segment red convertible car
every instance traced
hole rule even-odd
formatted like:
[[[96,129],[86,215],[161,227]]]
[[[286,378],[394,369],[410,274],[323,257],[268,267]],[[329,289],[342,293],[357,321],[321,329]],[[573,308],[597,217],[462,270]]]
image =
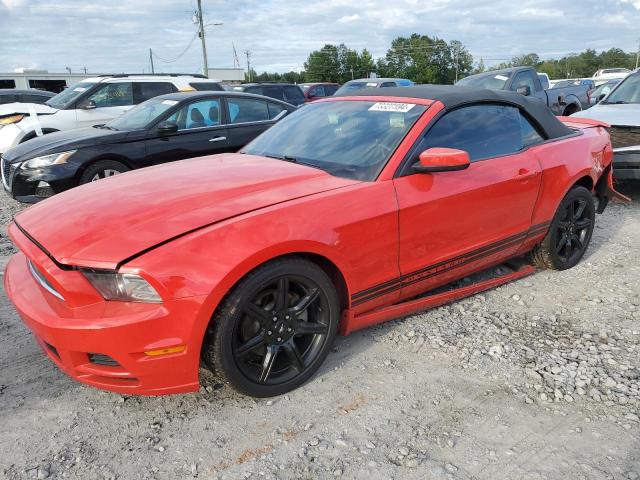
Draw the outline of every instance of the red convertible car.
[[[5,290],[48,356],[75,380],[97,387],[130,394],[165,394],[198,390],[200,359],[237,390],[258,397],[277,395],[301,385],[318,370],[337,335],[453,300],[531,273],[535,268],[568,269],[580,260],[589,244],[597,211],[601,212],[615,194],[611,182],[612,148],[603,123],[575,118],[559,120],[543,104],[515,94],[460,87],[424,87],[357,92],[308,104],[264,133],[237,154],[203,157],[135,171],[68,191],[19,213],[8,230],[19,250],[6,267]],[[458,279],[528,253],[532,264],[521,264],[510,273],[451,288],[440,288]]]

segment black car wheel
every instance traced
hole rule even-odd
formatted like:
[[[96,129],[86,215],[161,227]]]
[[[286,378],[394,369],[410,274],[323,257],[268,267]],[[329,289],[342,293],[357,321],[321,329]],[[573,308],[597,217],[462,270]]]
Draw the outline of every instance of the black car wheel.
[[[83,184],[99,180],[100,179],[123,173],[130,170],[127,166],[117,161],[111,160],[102,160],[90,165],[82,174],[79,181],[79,184]]]
[[[317,370],[324,360],[330,349],[336,333],[339,315],[338,301],[334,286],[325,272],[313,263],[302,259],[285,259],[275,261],[258,268],[237,285],[227,297],[213,319],[203,350],[204,360],[228,383],[242,393],[256,397],[267,397],[282,394],[297,387],[309,379]]]
[[[531,253],[531,261],[538,266],[558,270],[568,269],[576,265],[583,256],[590,242],[595,222],[595,204],[592,193],[586,188],[579,186],[570,190],[561,203],[557,210],[546,237]]]

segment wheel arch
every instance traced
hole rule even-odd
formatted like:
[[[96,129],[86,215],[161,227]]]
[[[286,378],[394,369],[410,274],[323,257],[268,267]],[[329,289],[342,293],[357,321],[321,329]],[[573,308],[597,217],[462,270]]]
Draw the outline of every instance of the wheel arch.
[[[197,334],[201,352],[205,345],[207,333],[216,314],[224,303],[227,296],[246,276],[257,269],[274,261],[290,258],[300,258],[305,259],[315,264],[327,274],[335,287],[340,304],[340,313],[349,308],[350,302],[350,292],[347,280],[342,270],[334,260],[324,253],[307,248],[287,251],[256,262],[249,258],[249,263],[245,262],[233,271],[228,273],[221,283],[222,291],[217,287],[211,294],[208,300],[203,305],[203,313],[204,320]],[[338,325],[343,320],[339,318]],[[258,253],[255,257],[260,258]]]
[[[103,161],[114,161],[118,162],[122,164],[131,170],[134,170],[128,158],[115,154],[108,154],[93,158],[90,160],[82,163],[79,167],[76,173],[75,178],[78,182],[82,176],[87,169],[88,168],[98,162]]]
[[[19,143],[23,143],[27,141],[37,137],[38,136],[35,130],[28,133],[21,139]],[[42,129],[43,135],[45,135],[50,133],[54,133],[59,131],[59,130],[51,128],[44,128]]]

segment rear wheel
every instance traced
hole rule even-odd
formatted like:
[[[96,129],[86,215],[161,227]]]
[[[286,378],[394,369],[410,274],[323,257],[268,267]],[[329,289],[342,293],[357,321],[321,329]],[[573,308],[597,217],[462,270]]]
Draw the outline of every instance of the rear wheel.
[[[84,184],[95,181],[129,171],[129,168],[125,165],[117,161],[111,160],[101,160],[89,166],[82,174],[79,181],[79,184]]]
[[[534,248],[530,255],[532,261],[536,266],[558,270],[564,270],[575,266],[583,256],[590,242],[595,222],[595,204],[592,193],[586,188],[579,186],[570,190],[562,201],[556,212],[548,233],[541,243]]]
[[[213,319],[203,351],[204,360],[211,367],[228,383],[242,393],[256,397],[266,397],[279,395],[298,387],[312,376],[322,364],[332,345],[337,329],[339,314],[339,305],[335,289],[326,273],[313,263],[302,259],[285,259],[275,261],[258,268],[238,284],[227,297]]]

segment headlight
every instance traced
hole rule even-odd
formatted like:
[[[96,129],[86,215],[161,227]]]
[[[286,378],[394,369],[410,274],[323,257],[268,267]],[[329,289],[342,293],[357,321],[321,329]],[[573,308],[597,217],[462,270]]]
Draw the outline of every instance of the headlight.
[[[77,150],[72,150],[70,151],[62,152],[33,158],[22,163],[21,168],[26,169],[34,169],[54,165],[62,164],[66,163],[67,159],[73,155]]]
[[[0,119],[0,126],[19,122],[26,116],[23,114],[18,114],[9,116],[1,118]]]
[[[122,273],[100,270],[82,269],[81,272],[93,286],[107,300],[134,302],[162,303],[162,299],[154,288],[145,280],[136,274]]]

